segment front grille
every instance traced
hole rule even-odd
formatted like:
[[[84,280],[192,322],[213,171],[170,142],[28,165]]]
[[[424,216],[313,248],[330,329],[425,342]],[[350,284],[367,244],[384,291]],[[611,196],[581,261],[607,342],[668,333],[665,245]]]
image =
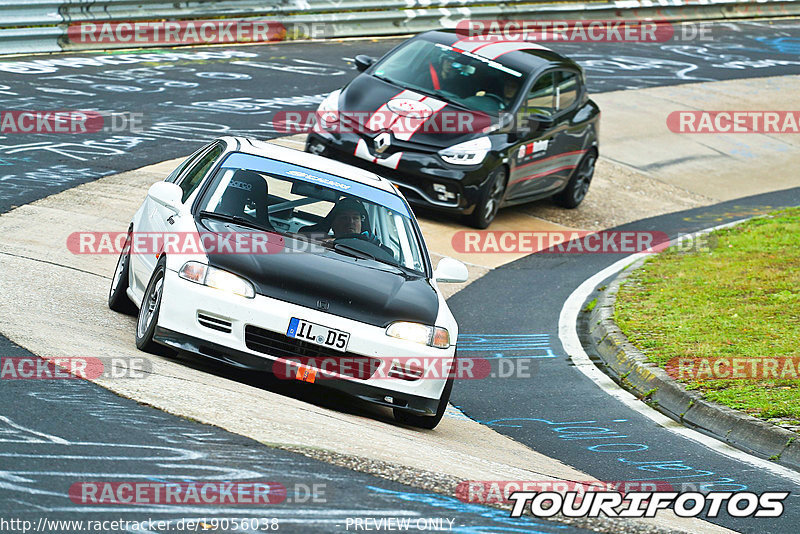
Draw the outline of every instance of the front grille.
[[[345,376],[362,380],[369,379],[375,372],[381,364],[381,360],[351,353],[345,353],[297,339],[251,325],[245,325],[245,343],[248,349],[272,356],[287,359],[298,359],[304,364],[316,367],[323,367],[323,360],[327,360],[326,370],[334,371]]]
[[[211,316],[198,311],[197,316],[198,323],[203,326],[212,329],[226,333],[231,333],[232,329],[232,323],[228,320],[223,319]]]

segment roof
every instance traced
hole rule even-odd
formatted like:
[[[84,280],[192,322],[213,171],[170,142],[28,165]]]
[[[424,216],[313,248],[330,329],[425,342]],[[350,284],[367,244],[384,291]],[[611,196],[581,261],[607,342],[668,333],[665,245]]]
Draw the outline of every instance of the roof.
[[[568,65],[579,69],[574,61],[538,43],[522,40],[505,39],[497,35],[478,35],[471,37],[467,37],[461,32],[453,30],[432,30],[419,35],[434,42],[445,44],[459,51],[479,56],[485,59],[496,61],[505,66],[530,72],[549,65]]]
[[[237,151],[249,154],[282,161],[310,169],[341,177],[397,195],[402,197],[390,181],[372,172],[331,159],[306,152],[255,139],[243,137],[227,137],[226,139],[238,141],[239,145]]]

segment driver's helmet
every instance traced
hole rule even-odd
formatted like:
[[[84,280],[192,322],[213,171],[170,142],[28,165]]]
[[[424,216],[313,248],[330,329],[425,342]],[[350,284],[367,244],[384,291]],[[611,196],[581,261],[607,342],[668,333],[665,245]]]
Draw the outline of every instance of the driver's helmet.
[[[331,210],[328,216],[328,219],[331,223],[341,213],[349,211],[355,211],[361,215],[362,229],[366,229],[368,221],[367,211],[366,210],[361,202],[355,199],[349,197],[345,197],[337,202],[337,203]]]
[[[446,67],[462,76],[468,76],[474,73],[476,69],[473,65],[466,64],[462,55],[451,51],[444,51],[440,57],[440,67],[443,72]]]

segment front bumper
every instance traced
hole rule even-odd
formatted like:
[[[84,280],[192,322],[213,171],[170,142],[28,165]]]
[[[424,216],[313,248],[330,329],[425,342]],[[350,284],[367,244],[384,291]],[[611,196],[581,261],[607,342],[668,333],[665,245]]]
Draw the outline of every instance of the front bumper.
[[[387,376],[393,361],[414,358],[427,360],[443,359],[449,363],[454,358],[455,348],[439,349],[385,336],[385,329],[260,295],[249,299],[190,282],[179,277],[176,272],[167,269],[157,328],[154,339],[158,342],[176,349],[210,357],[241,368],[272,372],[274,365],[279,363],[282,369],[297,368],[296,360],[271,354],[265,349],[252,350],[254,344],[245,332],[247,325],[269,331],[278,337],[285,336],[291,317],[297,317],[338,330],[351,333],[346,353],[341,353],[343,358],[372,358],[380,361],[383,367],[377,370],[368,378],[357,378],[326,370],[324,378],[316,380],[315,384],[340,390],[367,401],[424,415],[434,415],[447,378],[435,374],[415,380],[394,378]]]
[[[439,210],[467,214],[471,213],[477,200],[481,189],[491,171],[499,162],[491,153],[480,165],[470,166],[446,165],[435,152],[424,152],[399,145],[397,151],[379,159],[371,150],[372,142],[352,132],[315,132],[308,133],[305,150],[310,152],[365,169],[385,177],[398,186],[410,204],[420,205]],[[368,160],[356,154],[372,158]],[[401,156],[397,157],[398,152],[402,152]]]

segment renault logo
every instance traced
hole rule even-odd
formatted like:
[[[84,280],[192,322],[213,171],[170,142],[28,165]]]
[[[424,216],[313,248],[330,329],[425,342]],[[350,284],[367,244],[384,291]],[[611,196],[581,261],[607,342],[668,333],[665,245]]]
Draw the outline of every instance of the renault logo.
[[[374,147],[376,152],[380,154],[384,152],[391,144],[391,134],[387,132],[383,132],[374,138]]]

